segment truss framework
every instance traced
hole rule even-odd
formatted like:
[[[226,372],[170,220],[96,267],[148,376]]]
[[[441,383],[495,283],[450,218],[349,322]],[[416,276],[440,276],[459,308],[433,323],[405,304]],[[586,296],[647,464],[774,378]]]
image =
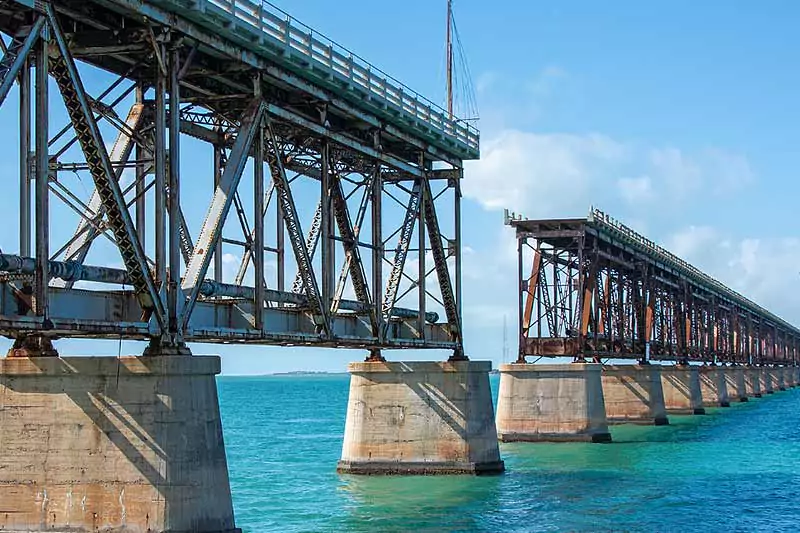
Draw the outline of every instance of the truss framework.
[[[0,106],[16,84],[19,88],[20,124],[19,251],[0,253],[0,334],[17,339],[15,347],[32,356],[49,351],[49,341],[58,337],[112,338],[123,337],[149,340],[151,353],[185,353],[187,341],[361,347],[380,358],[382,349],[430,348],[451,350],[456,358],[463,357],[460,311],[460,181],[463,176],[461,159],[412,136],[278,67],[254,65],[243,49],[149,3],[138,10],[127,9],[128,2],[62,0],[29,4],[7,0],[0,3],[0,30],[8,37],[0,67]],[[202,219],[194,216],[202,176],[187,176],[180,149],[187,139],[209,148],[214,164],[207,171],[208,206]],[[116,79],[92,96],[78,62],[110,72]],[[94,188],[82,195],[65,176],[86,173]],[[51,132],[52,110],[63,104],[69,123]],[[73,218],[73,231],[64,232],[65,215],[52,219],[51,198]],[[238,260],[235,275],[225,272],[227,258]],[[48,78],[54,79],[61,98],[48,94]],[[295,278],[290,290],[286,290],[287,275]],[[116,138],[106,149],[109,132]]]
[[[522,363],[527,356],[572,357],[576,360],[615,358],[634,358],[644,362],[651,360],[694,361],[741,364],[797,364],[800,354],[800,331],[796,328],[598,210],[593,210],[587,219],[547,220],[507,220],[517,230],[520,286],[519,359]]]

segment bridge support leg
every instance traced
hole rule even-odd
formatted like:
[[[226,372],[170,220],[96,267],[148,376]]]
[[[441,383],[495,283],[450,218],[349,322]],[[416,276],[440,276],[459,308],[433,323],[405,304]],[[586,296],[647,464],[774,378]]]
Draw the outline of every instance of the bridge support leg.
[[[763,394],[774,394],[774,384],[770,370],[770,368],[762,366],[758,368],[759,376],[761,387]]]
[[[668,424],[661,378],[661,366],[652,364],[645,365],[608,365],[603,367],[602,376],[603,391],[605,399],[606,413],[609,423],[629,423],[663,425]]]
[[[701,392],[703,400],[704,407],[730,407],[726,377],[723,368],[711,365],[698,367],[700,378]]]
[[[497,420],[498,436],[501,441],[572,441],[611,442],[611,437],[608,428],[599,364],[574,363],[565,365],[551,364],[506,364],[500,366],[500,383],[497,408]]]
[[[66,531],[236,532],[234,521],[215,379],[221,368],[219,357],[144,357],[0,358],[0,435],[0,528],[4,531]]]
[[[337,468],[338,473],[357,474],[486,474],[503,472],[504,464],[500,458],[488,374],[492,363],[475,361],[439,362],[375,362],[350,363],[351,381],[342,455]]]
[[[777,389],[782,391],[786,390],[786,387],[784,379],[784,368],[775,366],[773,369],[774,377]]]
[[[748,397],[745,385],[744,367],[738,366],[721,367],[721,370],[725,376],[728,391],[729,401],[748,402]]]
[[[699,373],[696,366],[682,365],[661,367],[661,381],[665,405],[668,414],[705,414],[701,394]]]
[[[759,398],[762,397],[761,382],[761,369],[749,366],[744,369],[745,385],[745,391],[749,397]]]

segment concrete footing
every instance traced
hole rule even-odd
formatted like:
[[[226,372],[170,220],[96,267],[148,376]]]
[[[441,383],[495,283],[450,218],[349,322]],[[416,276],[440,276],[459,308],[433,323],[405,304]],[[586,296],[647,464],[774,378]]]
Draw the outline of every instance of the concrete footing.
[[[759,368],[751,367],[746,367],[744,370],[745,386],[745,390],[748,397],[753,397],[758,398],[762,397],[761,384],[761,371]]]
[[[70,532],[83,531],[207,533],[239,531],[235,528],[215,378],[221,369],[219,357],[56,357],[0,359],[0,531],[33,531]]]
[[[773,372],[776,390],[777,389],[781,391],[785,391],[786,387],[784,382],[783,371],[784,369],[781,367],[774,367],[772,370]]]
[[[723,368],[716,366],[700,366],[698,368],[703,405],[706,407],[730,407],[727,389],[727,382]]]
[[[761,383],[762,394],[774,394],[775,384],[773,375],[769,367],[759,367]]]
[[[608,365],[603,367],[601,377],[607,418],[609,423],[632,423],[662,425],[668,424],[661,379],[661,365]]]
[[[737,366],[722,367],[722,371],[725,376],[728,394],[729,402],[737,401],[740,402],[748,402],[748,396],[746,390],[746,381],[743,367],[737,365]]]
[[[703,406],[698,372],[697,367],[685,365],[687,366],[661,366],[661,381],[666,411],[670,414],[704,414],[705,410]]]
[[[497,422],[498,436],[501,441],[575,441],[610,442],[611,436],[608,429],[601,377],[601,364],[536,365],[532,364],[507,364],[500,366],[500,383],[497,408]]]
[[[348,369],[351,376],[343,449],[337,472],[351,474],[469,474],[498,473],[504,471],[504,464],[500,458],[488,373],[491,369],[491,362],[462,361],[456,362],[369,362],[351,363]]]

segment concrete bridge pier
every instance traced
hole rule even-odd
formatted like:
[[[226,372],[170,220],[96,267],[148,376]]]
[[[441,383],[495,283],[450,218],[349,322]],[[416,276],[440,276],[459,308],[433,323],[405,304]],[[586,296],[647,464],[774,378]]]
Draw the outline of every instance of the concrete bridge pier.
[[[747,393],[744,368],[738,365],[733,366],[720,367],[725,377],[729,400],[731,401],[748,402],[748,397]]]
[[[86,531],[231,533],[241,531],[235,528],[215,377],[220,371],[219,357],[143,356],[139,357],[17,357],[0,359],[0,531],[48,531],[59,533]]]
[[[700,385],[699,374],[696,366],[682,365],[662,366],[660,370],[665,407],[668,414],[704,414],[705,410],[703,406]]]
[[[572,441],[611,442],[611,436],[608,429],[601,376],[601,365],[586,363],[566,364],[508,364],[500,366],[500,383],[497,407],[497,420],[498,436],[501,441]]]
[[[699,366],[698,369],[700,380],[701,392],[703,400],[703,405],[707,407],[730,407],[727,385],[724,368],[714,365],[708,366]]]
[[[603,367],[602,376],[603,392],[607,418],[610,423],[630,423],[664,425],[668,424],[661,375],[661,365],[646,364],[644,365],[607,365]]]
[[[763,366],[759,367],[761,384],[762,394],[774,394],[774,382],[771,371],[770,367]]]
[[[749,366],[744,368],[745,386],[745,390],[748,397],[753,397],[758,398],[762,397],[761,384],[761,370],[756,367]]]
[[[785,382],[784,384],[783,368],[779,366],[775,366],[773,369],[774,380],[776,389],[782,391],[786,390]]]
[[[343,448],[337,471],[348,474],[489,474],[503,472],[504,464],[500,457],[488,374],[491,369],[491,362],[469,361],[426,362],[394,362],[377,361],[351,363],[348,369],[351,375]]]

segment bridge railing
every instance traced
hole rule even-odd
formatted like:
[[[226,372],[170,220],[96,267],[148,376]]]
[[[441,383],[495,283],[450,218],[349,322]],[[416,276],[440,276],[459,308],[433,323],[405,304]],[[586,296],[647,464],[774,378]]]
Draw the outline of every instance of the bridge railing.
[[[699,269],[618,221],[606,213],[598,209],[591,208],[588,220],[622,236],[638,244],[640,248],[692,277],[699,283],[710,289],[714,289],[718,294],[775,322],[790,331],[799,332],[797,328],[751,300],[745,297]]]
[[[444,109],[339,44],[295,19],[287,13],[265,0],[207,0],[208,3],[230,14],[239,21],[256,28],[267,37],[282,46],[289,55],[298,54],[308,60],[310,68],[326,70],[330,75],[334,73],[366,92],[371,98],[383,102],[388,108],[405,113],[432,129],[452,138],[477,152],[479,148],[479,132],[474,126],[451,115]]]

